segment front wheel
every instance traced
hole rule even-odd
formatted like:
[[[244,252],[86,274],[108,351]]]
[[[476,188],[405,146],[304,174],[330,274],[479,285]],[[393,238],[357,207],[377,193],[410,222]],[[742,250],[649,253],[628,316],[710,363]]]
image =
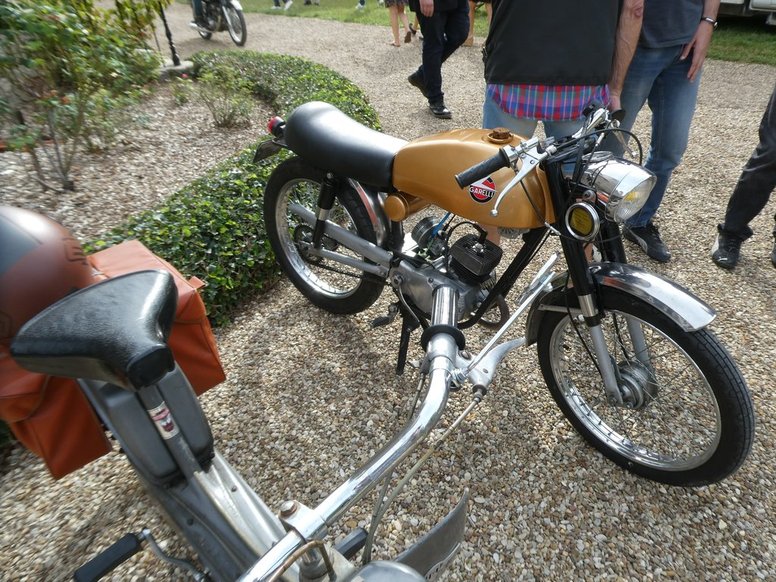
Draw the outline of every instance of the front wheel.
[[[243,12],[235,8],[229,3],[225,3],[223,6],[224,17],[227,25],[228,32],[233,42],[238,46],[242,46],[246,43],[247,37],[247,30]]]
[[[548,312],[542,323],[537,346],[542,373],[553,397],[563,413],[581,435],[608,458],[636,474],[664,483],[685,486],[699,486],[719,481],[738,469],[750,450],[754,434],[754,414],[750,395],[738,368],[714,334],[706,329],[687,333],[652,306],[621,291],[606,288],[603,300],[604,317],[601,325],[624,402],[617,404],[608,402],[595,357],[590,333],[582,318],[561,312]],[[638,330],[645,341],[632,341],[630,332]]]
[[[295,157],[282,162],[271,175],[266,188],[264,200],[264,216],[268,237],[279,264],[297,289],[315,305],[332,313],[351,314],[365,310],[377,300],[383,289],[383,280],[350,266],[308,253],[305,249],[312,240],[313,229],[300,218],[298,208],[304,208],[317,215],[318,198],[325,173],[309,165],[299,158]],[[348,183],[342,183],[329,216],[329,220],[371,242],[376,242],[376,235],[367,211],[354,189]],[[346,255],[355,260],[364,259],[330,238],[324,236],[322,243],[325,249]]]

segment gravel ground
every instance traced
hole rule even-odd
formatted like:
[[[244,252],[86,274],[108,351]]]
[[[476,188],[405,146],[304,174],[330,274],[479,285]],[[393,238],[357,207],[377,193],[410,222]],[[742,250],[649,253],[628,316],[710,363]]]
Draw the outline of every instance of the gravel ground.
[[[732,187],[756,140],[756,128],[776,76],[772,67],[709,62],[705,69],[690,147],[674,178],[659,217],[660,228],[675,257],[669,265],[656,265],[634,251],[631,258],[688,286],[720,311],[713,325],[739,363],[753,395],[758,424],[752,455],[737,474],[717,485],[695,489],[670,488],[625,473],[584,444],[559,413],[542,382],[533,352],[521,351],[509,357],[484,403],[427,465],[388,515],[377,550],[380,556],[393,555],[442,517],[467,486],[472,495],[465,547],[448,575],[450,580],[606,580],[651,579],[755,580],[776,578],[776,500],[773,468],[776,457],[772,362],[776,352],[774,270],[769,261],[772,206],[752,224],[757,235],[745,245],[742,263],[732,274],[715,268],[708,252]],[[274,508],[290,497],[314,506],[399,428],[405,404],[414,391],[415,377],[396,378],[393,373],[398,336],[397,324],[372,332],[369,321],[385,312],[387,294],[369,312],[343,319],[315,310],[287,283],[280,283],[217,335],[229,380],[202,397],[221,451]],[[56,482],[32,455],[17,448],[3,461],[0,487],[2,578],[12,580],[61,580],[84,560],[123,534],[147,526],[177,555],[186,550],[153,510],[121,456],[112,454]],[[0,154],[0,201],[50,212],[82,237],[94,236],[135,210],[152,204],[202,169],[203,161],[225,156],[256,139],[262,128],[226,134],[209,129],[204,112],[193,106],[170,112],[163,93],[144,109],[147,134],[131,134],[122,147],[87,162],[77,171],[78,193],[41,198],[22,173],[16,156]],[[308,57],[345,74],[367,92],[387,132],[409,139],[446,128],[479,125],[483,82],[478,49],[459,50],[443,69],[448,104],[456,116],[449,122],[433,119],[405,77],[419,61],[419,43],[396,49],[388,46],[389,29],[276,16],[247,15],[250,48]],[[225,33],[205,43],[186,27],[188,10],[176,4],[169,13],[178,50],[184,55],[206,48],[233,48]],[[183,577],[144,552],[114,572],[114,580],[175,580]],[[346,514],[343,530],[367,522],[371,501]],[[466,405],[466,395],[453,395],[444,426]],[[469,333],[469,346],[482,345],[481,331]],[[642,118],[636,131],[646,131]]]

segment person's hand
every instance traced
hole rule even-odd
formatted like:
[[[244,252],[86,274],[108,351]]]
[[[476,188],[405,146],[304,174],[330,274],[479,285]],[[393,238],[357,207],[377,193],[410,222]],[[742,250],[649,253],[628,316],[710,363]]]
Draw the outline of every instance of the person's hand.
[[[420,0],[420,5],[422,14],[426,17],[432,17],[434,13],[434,0]]]
[[[618,111],[621,107],[621,99],[620,94],[610,91],[609,98],[608,111],[613,112]]]
[[[692,51],[692,62],[687,77],[692,83],[695,80],[705,60],[714,28],[708,21],[701,21],[692,40],[685,47],[681,55],[680,59],[684,61]]]

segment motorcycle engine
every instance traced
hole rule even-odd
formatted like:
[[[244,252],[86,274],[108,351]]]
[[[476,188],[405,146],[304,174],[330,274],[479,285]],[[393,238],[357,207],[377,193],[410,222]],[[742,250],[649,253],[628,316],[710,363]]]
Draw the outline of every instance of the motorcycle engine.
[[[461,237],[449,248],[447,237],[440,229],[440,223],[437,219],[430,217],[425,217],[418,222],[412,231],[412,238],[416,241],[426,257],[433,261],[445,255],[449,256],[449,269],[456,275],[459,280],[468,285],[478,285],[487,280],[502,258],[502,249],[497,245],[486,239],[484,231],[477,234],[469,234]]]
[[[502,248],[488,240],[481,235],[469,234],[457,240],[450,249],[450,268],[464,282],[472,285],[482,283],[487,280],[502,258]]]

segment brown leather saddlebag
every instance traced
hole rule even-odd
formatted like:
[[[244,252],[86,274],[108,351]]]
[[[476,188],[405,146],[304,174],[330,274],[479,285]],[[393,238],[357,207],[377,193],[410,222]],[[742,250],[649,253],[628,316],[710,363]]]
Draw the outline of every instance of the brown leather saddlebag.
[[[25,371],[16,365],[7,353],[0,351],[0,419],[6,422],[16,437],[22,444],[44,460],[53,477],[60,478],[110,451],[111,447],[100,422],[75,380],[41,375]],[[204,305],[197,291],[204,284],[196,277],[187,280],[171,265],[155,255],[138,241],[128,241],[89,256],[96,281],[135,271],[154,269],[168,270],[173,276],[178,290],[178,302],[175,322],[169,340],[174,356],[198,395],[223,381],[225,377]]]

